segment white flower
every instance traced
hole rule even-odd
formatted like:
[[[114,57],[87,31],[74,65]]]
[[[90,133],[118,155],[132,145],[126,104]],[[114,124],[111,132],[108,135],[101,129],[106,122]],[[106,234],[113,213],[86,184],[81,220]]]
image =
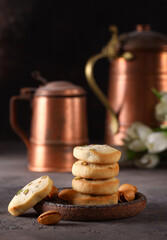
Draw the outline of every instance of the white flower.
[[[161,122],[166,121],[167,121],[167,103],[165,102],[159,102],[155,107],[155,116],[157,120]]]
[[[167,103],[167,92],[162,92],[161,94],[162,96],[160,100],[162,102]]]
[[[134,162],[137,167],[142,168],[148,168],[152,169],[150,168],[155,168],[158,164],[160,160],[158,156],[154,154],[146,154],[140,159],[136,159]]]
[[[150,133],[152,133],[152,129],[139,122],[136,122],[131,125],[131,126],[127,131],[127,135],[125,139],[124,140],[128,148],[133,151],[138,152],[146,150],[146,146],[145,143],[147,138]]]
[[[137,139],[132,141],[128,144],[128,148],[133,151],[137,152],[144,151],[146,148],[145,144],[141,141],[141,140]]]
[[[162,95],[162,96],[159,103],[155,106],[155,116],[157,120],[161,122],[166,121],[167,121],[167,93],[163,92]]]
[[[167,149],[167,134],[163,132],[156,132],[152,133],[147,137],[146,144],[147,147],[149,152],[152,153],[158,153],[163,151]]]

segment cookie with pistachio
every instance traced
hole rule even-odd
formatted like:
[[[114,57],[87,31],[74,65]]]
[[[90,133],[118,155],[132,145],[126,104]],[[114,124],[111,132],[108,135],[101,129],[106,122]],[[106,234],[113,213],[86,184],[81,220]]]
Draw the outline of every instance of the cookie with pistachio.
[[[73,156],[79,160],[82,160],[87,162],[99,164],[111,164],[119,161],[119,160],[121,156],[121,152],[118,150],[114,148],[107,145],[103,145],[91,144],[92,145],[79,146],[75,147],[73,151]]]
[[[53,183],[51,179],[47,176],[43,176],[29,183],[24,187],[16,193],[16,194],[11,201],[8,206],[8,210],[11,214],[15,216],[19,216],[39,202],[44,198],[47,196],[48,196],[52,189],[53,185]]]
[[[103,164],[105,165],[100,164],[90,163],[85,161],[79,160],[81,161],[76,161],[73,165],[72,170],[72,174],[75,176],[83,178],[94,179],[105,179],[112,178],[117,176],[119,172],[119,165],[118,163],[108,164]]]

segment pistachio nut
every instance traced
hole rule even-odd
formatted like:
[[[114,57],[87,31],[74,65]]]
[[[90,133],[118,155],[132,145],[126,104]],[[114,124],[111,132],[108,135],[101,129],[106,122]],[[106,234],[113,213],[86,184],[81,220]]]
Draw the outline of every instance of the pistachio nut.
[[[48,200],[53,200],[51,201],[55,200],[58,195],[58,189],[54,186],[52,186],[52,190],[51,191],[47,197],[45,197],[45,200],[50,201]]]
[[[45,225],[51,225],[56,224],[61,220],[61,216],[59,212],[55,210],[49,210],[51,211],[47,211],[40,215],[37,219],[38,223]]]
[[[135,192],[131,190],[127,190],[129,191],[126,191],[122,194],[124,194],[124,197],[127,202],[131,201],[135,199]]]
[[[118,192],[118,198],[119,202],[123,203],[124,202],[126,201],[124,197],[124,193],[122,192]]]
[[[137,189],[138,188],[133,185],[129,184],[125,183],[127,184],[122,184],[119,188],[119,192],[124,192],[130,190],[135,192],[136,194],[137,190]]]
[[[135,199],[135,192],[131,190],[130,190],[123,192],[119,192],[118,194],[118,198],[119,202],[124,203],[122,202],[127,202],[131,201]]]

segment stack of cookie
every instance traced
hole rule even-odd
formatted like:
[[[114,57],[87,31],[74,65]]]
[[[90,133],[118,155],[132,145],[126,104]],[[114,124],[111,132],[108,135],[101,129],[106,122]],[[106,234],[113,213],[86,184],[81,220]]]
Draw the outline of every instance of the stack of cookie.
[[[119,179],[115,178],[119,172],[119,166],[117,162],[120,160],[121,152],[107,145],[90,145],[88,146],[81,146],[75,147],[73,153],[74,157],[78,159],[73,165],[72,172],[75,177],[72,182],[72,187],[74,191],[73,194],[82,199],[82,204],[86,198],[85,205],[112,204],[118,204],[118,197]]]

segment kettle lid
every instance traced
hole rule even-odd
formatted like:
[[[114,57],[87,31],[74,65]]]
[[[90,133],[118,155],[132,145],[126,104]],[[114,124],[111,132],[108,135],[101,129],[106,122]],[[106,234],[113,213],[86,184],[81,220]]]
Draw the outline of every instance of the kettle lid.
[[[167,36],[157,32],[151,30],[151,29],[150,25],[144,25],[138,24],[135,31],[125,34],[120,35],[120,40],[122,40],[123,44],[123,48],[124,50],[143,49],[152,49],[163,50],[167,50]]]
[[[75,96],[84,95],[86,94],[85,90],[81,87],[73,84],[73,83],[66,81],[53,81],[46,84],[45,85],[38,88],[35,93],[35,96]]]

